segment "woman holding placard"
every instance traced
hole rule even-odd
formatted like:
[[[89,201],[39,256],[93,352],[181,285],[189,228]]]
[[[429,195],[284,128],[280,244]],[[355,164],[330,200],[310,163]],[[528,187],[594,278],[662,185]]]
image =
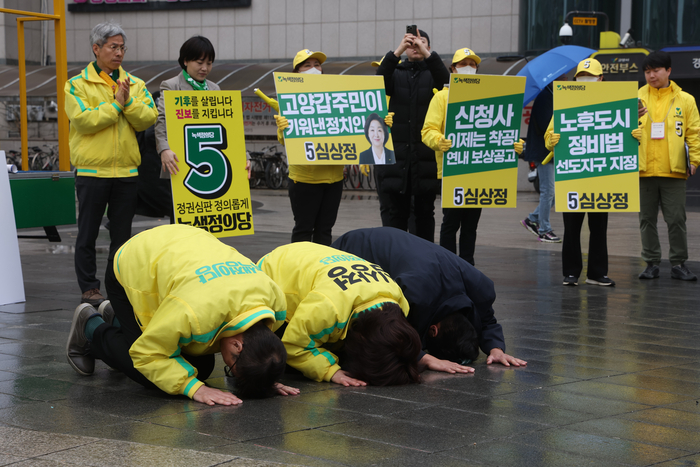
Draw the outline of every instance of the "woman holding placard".
[[[215,83],[206,79],[212,68],[215,57],[215,51],[213,45],[205,36],[193,36],[181,46],[178,62],[182,68],[182,72],[172,78],[162,82],[160,88],[161,92],[172,90],[219,91],[220,87]],[[164,104],[164,99],[160,98],[158,105],[158,118],[155,130],[157,151],[161,158],[163,172],[174,175],[179,172],[178,162],[179,158],[170,148],[167,138],[167,131]]]
[[[289,171],[289,196],[295,223],[291,238],[292,242],[308,241],[329,246],[332,241],[332,229],[335,223],[342,195],[343,171],[344,165],[303,165],[289,164]],[[326,55],[321,52],[313,52],[307,49],[303,49],[297,53],[293,61],[294,72],[305,74],[323,74],[322,65],[326,59]],[[278,140],[284,145],[284,130],[289,126],[286,118],[279,115],[274,115],[278,128]]]

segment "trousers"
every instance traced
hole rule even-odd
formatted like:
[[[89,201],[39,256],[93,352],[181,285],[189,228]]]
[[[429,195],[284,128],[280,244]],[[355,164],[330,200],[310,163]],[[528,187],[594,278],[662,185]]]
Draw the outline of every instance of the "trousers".
[[[585,215],[588,214],[588,225],[590,229],[587,277],[595,280],[607,275],[608,269],[607,234],[608,212],[564,212],[563,216],[564,224],[564,234],[562,250],[562,267],[563,275],[579,277],[583,267],[580,235]]]

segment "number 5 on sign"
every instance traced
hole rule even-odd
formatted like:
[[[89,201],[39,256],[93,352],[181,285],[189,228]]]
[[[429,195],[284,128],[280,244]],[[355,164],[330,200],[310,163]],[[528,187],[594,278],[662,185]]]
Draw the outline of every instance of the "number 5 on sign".
[[[178,155],[180,172],[171,178],[175,218],[177,223],[191,225],[208,231],[218,237],[246,235],[254,233],[250,192],[247,177],[241,98],[239,91],[164,91],[166,121],[169,147]]]

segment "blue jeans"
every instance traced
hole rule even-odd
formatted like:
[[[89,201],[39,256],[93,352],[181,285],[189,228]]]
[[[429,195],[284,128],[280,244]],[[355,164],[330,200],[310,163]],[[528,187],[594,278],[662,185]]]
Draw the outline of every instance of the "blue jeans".
[[[527,216],[530,221],[538,223],[539,227],[538,232],[541,234],[552,231],[550,220],[550,213],[551,209],[554,204],[554,165],[553,161],[545,165],[537,163],[537,168],[540,186],[540,198],[539,203],[535,210]]]

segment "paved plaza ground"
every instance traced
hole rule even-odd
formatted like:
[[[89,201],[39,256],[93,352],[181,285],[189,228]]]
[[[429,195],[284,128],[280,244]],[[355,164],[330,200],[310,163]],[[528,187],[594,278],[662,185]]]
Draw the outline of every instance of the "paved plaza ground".
[[[642,269],[637,214],[611,214],[609,226],[610,277],[618,283],[614,289],[589,285],[561,286],[561,244],[541,244],[518,224],[537,204],[536,194],[520,193],[517,208],[483,210],[477,243],[476,266],[496,282],[496,316],[504,329],[508,353],[528,361],[526,368],[514,369],[486,365],[483,354],[475,364],[476,374],[457,376],[427,372],[421,385],[380,388],[346,388],[287,375],[282,382],[301,388],[301,396],[246,401],[239,407],[210,407],[185,399],[147,390],[99,362],[93,377],[80,377],[66,362],[65,346],[73,312],[81,297],[72,265],[76,226],[59,227],[63,242],[55,245],[43,240],[19,240],[27,301],[23,304],[0,306],[0,465],[27,466],[248,466],[284,464],[303,465],[454,466],[477,465],[522,466],[602,466],[625,465],[700,466],[700,284],[670,280],[670,263],[663,261],[659,280],[639,281],[636,276]],[[253,191],[255,236],[224,239],[253,260],[289,241],[292,219],[285,192]],[[334,236],[355,228],[380,226],[377,197],[361,192],[345,192]],[[700,213],[688,212],[690,269],[700,274]],[[103,230],[98,241],[98,272],[104,274],[109,232]],[[208,385],[228,388],[220,357]],[[134,233],[165,222],[138,216],[134,224]],[[551,213],[554,232],[563,235],[561,214]],[[665,256],[668,250],[664,222],[660,220]],[[441,216],[437,208],[437,233]]]

